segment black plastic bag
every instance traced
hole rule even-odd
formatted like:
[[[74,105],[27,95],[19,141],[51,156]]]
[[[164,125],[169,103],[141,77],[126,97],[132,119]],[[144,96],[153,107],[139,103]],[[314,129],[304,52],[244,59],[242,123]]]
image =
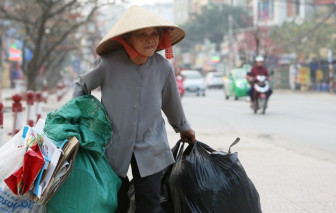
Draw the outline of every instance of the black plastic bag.
[[[190,144],[184,151],[184,144],[180,140],[174,148],[179,150],[177,155],[175,164],[173,164],[169,178],[169,188],[170,198],[173,204],[175,213],[261,213],[260,201],[258,193],[254,185],[247,175],[243,167],[237,157],[237,153],[231,153],[230,148],[235,144],[239,142],[239,138],[234,142],[230,147],[228,152],[217,152],[204,143],[197,141],[194,145]]]
[[[161,200],[162,212],[165,213],[174,213],[174,208],[172,199],[171,194],[169,183],[169,179],[173,168],[175,164],[175,163],[166,168],[163,172],[163,176],[161,182]],[[171,150],[173,154],[175,161],[180,147],[181,142],[179,141]]]

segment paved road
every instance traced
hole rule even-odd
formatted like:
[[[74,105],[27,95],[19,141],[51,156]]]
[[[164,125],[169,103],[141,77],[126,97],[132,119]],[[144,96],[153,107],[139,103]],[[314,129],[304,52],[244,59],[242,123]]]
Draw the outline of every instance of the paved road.
[[[182,99],[186,113],[194,128],[202,135],[209,135],[210,134],[240,136],[242,139],[249,138],[263,139],[269,142],[302,152],[314,152],[327,151],[326,155],[331,158],[336,156],[336,138],[335,134],[336,118],[336,96],[327,94],[317,94],[311,93],[307,94],[276,91],[270,100],[268,109],[265,115],[259,114],[253,114],[246,99],[236,100],[225,100],[221,90],[209,90],[206,98],[199,97],[187,96]]]

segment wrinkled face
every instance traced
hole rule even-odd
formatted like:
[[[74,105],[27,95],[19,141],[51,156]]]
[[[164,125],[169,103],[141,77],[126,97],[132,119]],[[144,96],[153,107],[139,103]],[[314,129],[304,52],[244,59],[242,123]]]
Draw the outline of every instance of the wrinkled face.
[[[128,43],[139,53],[144,56],[145,56],[149,57],[153,55],[157,49],[158,44],[160,38],[159,33],[157,28],[146,28],[144,29],[132,32],[130,38],[128,39]]]

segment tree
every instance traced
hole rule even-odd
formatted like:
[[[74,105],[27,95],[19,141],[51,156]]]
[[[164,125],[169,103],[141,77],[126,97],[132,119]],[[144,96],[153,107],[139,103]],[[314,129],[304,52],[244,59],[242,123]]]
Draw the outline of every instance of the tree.
[[[306,21],[300,24],[296,23],[295,21],[291,22],[285,22],[282,26],[276,27],[272,30],[271,36],[274,41],[274,44],[278,44],[271,47],[273,49],[277,49],[282,48],[284,52],[291,53],[296,53],[297,58],[306,59],[310,59],[315,58],[320,60],[327,55],[321,55],[321,50],[326,50],[331,48],[335,51],[336,50],[335,33],[335,23],[331,22],[328,22],[328,20],[332,20],[332,16],[336,11],[336,4],[331,8],[331,12],[322,18],[317,15]]]
[[[98,4],[98,0],[32,0],[28,1],[18,0],[0,0],[0,20],[8,21],[10,25],[15,31],[15,37],[23,42],[23,60],[21,66],[23,72],[27,78],[27,89],[32,90],[36,89],[37,85],[37,78],[40,72],[46,73],[53,71],[53,68],[58,67],[67,56],[68,52],[79,48],[78,30],[87,23],[92,20],[97,9],[107,4],[113,4],[115,1],[105,1]],[[27,60],[25,56],[26,50],[31,52],[32,58]]]
[[[223,37],[229,33],[229,17],[231,16],[235,23],[232,30],[234,29],[246,27],[246,23],[243,22],[242,18],[242,14],[245,14],[245,16],[248,16],[246,12],[241,8],[237,7],[233,7],[225,4],[216,5],[212,4],[208,4],[202,8],[201,13],[196,15],[189,21],[182,26],[186,31],[188,38],[182,41],[179,45],[182,49],[187,50],[193,48],[194,45],[203,43],[205,39],[209,39],[211,42],[216,43],[218,49],[220,47],[220,43],[223,41]]]

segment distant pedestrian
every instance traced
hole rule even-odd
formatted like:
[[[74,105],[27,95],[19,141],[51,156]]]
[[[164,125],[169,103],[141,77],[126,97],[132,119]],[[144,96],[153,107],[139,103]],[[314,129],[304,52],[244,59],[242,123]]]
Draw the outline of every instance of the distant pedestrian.
[[[151,213],[161,212],[160,199],[160,186],[163,169],[174,162],[173,156],[169,146],[164,121],[160,110],[164,112],[170,125],[179,133],[184,142],[195,143],[195,132],[190,128],[190,124],[185,117],[177,87],[174,72],[168,60],[173,57],[172,46],[182,40],[185,35],[184,30],[161,17],[137,6],[132,6],[127,10],[98,45],[96,51],[99,56],[95,62],[92,70],[85,74],[81,75],[75,84],[74,97],[87,94],[99,86],[102,94],[101,100],[105,107],[113,129],[113,133],[109,144],[106,148],[106,155],[113,169],[122,178],[123,183],[118,194],[118,207],[117,212],[127,212],[129,205],[127,192],[128,186],[127,171],[131,163],[135,190],[136,212]],[[165,50],[166,58],[157,53],[158,50]]]

